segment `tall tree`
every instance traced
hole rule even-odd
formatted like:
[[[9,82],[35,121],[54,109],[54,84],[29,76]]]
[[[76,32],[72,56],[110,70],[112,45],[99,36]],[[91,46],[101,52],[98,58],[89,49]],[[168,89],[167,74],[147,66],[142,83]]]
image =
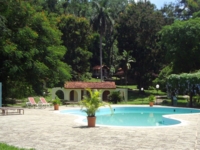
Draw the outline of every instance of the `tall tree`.
[[[58,0],[46,0],[46,5],[47,9],[51,12],[56,12],[57,10],[57,8]]]
[[[102,40],[103,44],[102,45],[103,52],[102,50],[102,62],[106,64],[107,66],[111,67],[115,65],[113,61],[116,58],[113,58],[114,50],[114,42],[116,41],[117,35],[114,26],[111,31],[108,27],[108,29],[105,33]],[[121,13],[126,10],[125,9],[129,2],[128,0],[108,0],[107,3],[107,7],[109,10],[109,14],[113,21],[114,23],[117,18],[118,18],[120,13]],[[95,1],[99,2],[102,0],[96,0]],[[93,50],[94,51],[98,49]],[[97,62],[96,64],[98,64]]]
[[[175,12],[175,5],[172,3],[168,3],[170,4],[166,4],[159,10],[162,12],[164,19],[165,23],[163,24],[168,25],[169,25],[173,23],[177,18]]]
[[[3,94],[7,96],[10,94],[6,91],[9,89],[9,83],[13,88],[18,89],[19,84],[22,84],[19,86],[24,88],[23,92],[33,88],[37,94],[42,94],[43,87],[43,83],[46,82],[49,86],[53,86],[55,84],[59,82],[64,82],[70,78],[70,69],[62,60],[64,55],[65,49],[61,44],[61,32],[57,29],[56,24],[53,17],[49,19],[44,12],[37,12],[30,4],[30,3],[24,0],[19,1],[7,1],[7,3],[3,3],[0,8],[8,8],[1,12],[7,20],[6,25],[10,33],[4,37],[4,42],[2,42],[0,54],[0,78],[3,82],[4,88]],[[16,94],[21,92],[14,91]],[[20,86],[25,84],[26,86]]]
[[[62,8],[60,12],[63,13],[67,15],[72,14],[78,17],[84,17],[89,18],[90,12],[91,14],[92,9],[89,4],[88,0],[64,0],[59,2],[60,8]]]
[[[193,16],[191,15],[195,12],[196,12],[200,10],[200,0],[177,0],[176,3],[171,3],[167,6],[170,6],[173,11],[172,12],[175,18],[179,20],[187,20]],[[164,9],[168,7],[165,7],[168,5],[165,5]]]
[[[159,37],[157,33],[162,27],[164,23],[163,17],[160,11],[155,10],[155,6],[149,2],[144,3],[139,1],[137,4],[133,3],[127,6],[126,12],[120,14],[120,18],[117,22],[116,27],[118,34],[117,41],[118,39],[118,45],[119,51],[122,55],[123,49],[129,50],[132,57],[136,59],[136,63],[134,63],[134,73],[139,90],[141,86],[146,87],[150,84],[153,77],[151,73],[157,73],[162,65],[163,55],[161,49],[157,43],[159,41]]]
[[[125,75],[126,84],[127,84],[128,78],[127,73],[128,75],[128,70],[132,69],[131,68],[131,62],[135,62],[135,59],[131,57],[133,56],[130,56],[130,51],[128,51],[124,50],[122,54],[123,54],[122,57],[122,64]]]
[[[98,2],[96,1],[92,1],[92,3],[94,7],[95,11],[94,9],[94,14],[91,18],[91,22],[92,28],[100,34],[100,43],[99,41],[100,47],[99,45],[100,49],[100,66],[102,66],[102,44],[102,39],[105,34],[105,31],[110,31],[107,29],[111,29],[113,25],[113,20],[111,18],[108,6],[108,1],[106,0],[102,0]],[[102,75],[102,67],[101,68],[101,77],[100,75],[101,81],[103,80]]]
[[[89,78],[88,73],[90,69],[90,64],[88,60],[91,58],[92,54],[88,49],[91,40],[90,29],[89,21],[85,18],[79,17],[77,17],[73,15],[63,15],[59,17],[59,19],[58,26],[63,35],[62,36],[63,45],[67,48],[67,50],[65,54],[65,62],[71,66],[73,70],[72,69],[73,80],[84,80],[85,77]]]
[[[166,60],[167,58],[168,62],[173,62],[173,72],[176,73],[189,72],[194,71],[199,69],[200,63],[200,50],[199,52],[200,46],[199,42],[200,38],[200,19],[199,17],[195,17],[186,21],[177,21],[173,24],[168,26],[165,26],[160,32],[161,37],[161,41],[164,45],[165,46],[167,51],[167,55]]]

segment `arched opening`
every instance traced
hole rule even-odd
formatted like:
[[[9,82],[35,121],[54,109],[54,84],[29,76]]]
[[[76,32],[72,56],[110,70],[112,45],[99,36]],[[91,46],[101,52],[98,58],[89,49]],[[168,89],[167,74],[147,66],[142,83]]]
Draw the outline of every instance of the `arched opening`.
[[[103,101],[108,101],[108,96],[110,93],[111,92],[107,90],[103,92]]]
[[[58,90],[58,92],[57,90],[55,94],[59,99],[63,100],[64,98],[64,92],[61,90]]]

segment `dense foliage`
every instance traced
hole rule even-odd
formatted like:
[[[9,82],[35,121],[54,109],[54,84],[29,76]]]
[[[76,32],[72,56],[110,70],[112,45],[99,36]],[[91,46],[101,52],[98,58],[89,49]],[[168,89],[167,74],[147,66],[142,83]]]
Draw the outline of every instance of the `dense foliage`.
[[[160,32],[162,42],[165,46],[167,50],[167,59],[169,63],[173,61],[173,69],[175,73],[186,72],[194,71],[199,69],[200,63],[200,50],[199,52],[200,46],[199,42],[200,38],[200,18],[196,17],[198,18],[193,18],[186,21],[176,21],[176,22],[169,26],[165,26]]]
[[[110,77],[117,72],[118,68],[123,68],[124,72],[122,76],[126,78],[126,84],[131,81],[137,84],[139,89],[142,87],[147,88],[157,76],[160,78],[153,83],[162,81],[163,87],[167,77],[170,73],[179,73],[195,71],[199,69],[199,28],[199,0],[179,0],[175,3],[166,4],[161,10],[156,9],[155,5],[147,1],[140,1],[136,3],[132,0],[69,0],[1,0],[0,6],[0,80],[3,84],[3,100],[7,97],[16,98],[24,97],[36,94],[42,94],[44,90],[49,87],[58,86],[62,87],[64,82],[68,80],[79,80],[83,81],[91,77],[91,68],[101,64],[107,65],[110,69]],[[166,53],[169,57],[165,58]]]
[[[65,48],[61,44],[61,32],[57,28],[54,16],[48,17],[45,12],[37,12],[28,2],[24,1],[8,1],[2,5],[0,7],[8,8],[1,14],[6,18],[6,25],[8,32],[3,36],[3,40],[0,45],[1,49],[0,54],[1,59],[0,72],[0,77],[3,84],[3,96],[8,96],[17,97],[26,96],[33,93],[31,89],[40,95],[43,92],[44,86],[47,82],[50,87],[56,83],[70,79],[70,69],[67,64],[63,62],[63,56],[65,52]]]
[[[133,66],[131,72],[136,75],[131,77],[136,79],[135,80],[138,86],[138,88],[143,87],[147,87],[152,79],[153,78],[152,73],[158,73],[159,70],[163,62],[163,54],[162,50],[157,43],[159,40],[159,36],[157,36],[157,32],[161,29],[164,24],[163,16],[162,16],[161,12],[155,10],[155,6],[149,2],[144,3],[139,1],[137,4],[130,4],[126,9],[126,13],[121,13],[116,26],[117,31],[118,35],[117,39],[118,41],[118,47],[121,54],[124,49],[131,52],[128,54],[133,57],[136,61]]]
[[[92,53],[88,51],[88,49],[90,42],[91,37],[90,30],[89,22],[84,18],[76,17],[72,15],[63,15],[58,18],[58,26],[60,30],[62,33],[62,38],[63,44],[66,48],[67,50],[64,56],[64,62],[71,66],[72,70],[72,79],[75,80],[84,80],[87,75],[87,72],[91,71],[90,70],[90,64],[88,60],[92,57]]]
[[[113,103],[113,104],[117,104],[117,103],[122,101],[123,99],[123,95],[122,97],[120,91],[114,91],[112,92],[108,95],[108,97],[109,101]]]

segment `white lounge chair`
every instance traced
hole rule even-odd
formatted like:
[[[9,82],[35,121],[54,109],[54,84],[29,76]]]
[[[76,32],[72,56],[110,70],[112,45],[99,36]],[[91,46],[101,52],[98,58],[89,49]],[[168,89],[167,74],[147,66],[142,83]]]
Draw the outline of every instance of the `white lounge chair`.
[[[40,97],[40,101],[43,105],[44,106],[49,106],[50,108],[51,104],[52,103],[48,103],[44,97]]]
[[[34,97],[28,97],[29,102],[26,102],[27,107],[33,106],[35,108],[36,107],[40,107],[44,106],[41,102],[37,103],[35,102]]]

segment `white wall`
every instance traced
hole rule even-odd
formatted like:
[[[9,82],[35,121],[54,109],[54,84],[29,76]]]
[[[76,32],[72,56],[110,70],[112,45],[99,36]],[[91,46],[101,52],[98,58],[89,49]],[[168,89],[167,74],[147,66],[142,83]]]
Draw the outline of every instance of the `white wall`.
[[[52,99],[55,99],[56,93],[57,91],[61,90],[63,92],[64,96],[64,100],[70,100],[70,92],[73,90],[75,91],[74,97],[74,101],[81,101],[81,92],[83,89],[68,89],[57,87],[56,87],[52,89]],[[125,101],[129,100],[128,99],[128,89],[120,88],[116,88],[118,89],[102,89],[101,91],[102,95],[101,93],[101,98],[103,98],[103,92],[106,91],[111,91],[109,92],[116,91],[120,91],[121,95],[122,96],[123,96]]]

